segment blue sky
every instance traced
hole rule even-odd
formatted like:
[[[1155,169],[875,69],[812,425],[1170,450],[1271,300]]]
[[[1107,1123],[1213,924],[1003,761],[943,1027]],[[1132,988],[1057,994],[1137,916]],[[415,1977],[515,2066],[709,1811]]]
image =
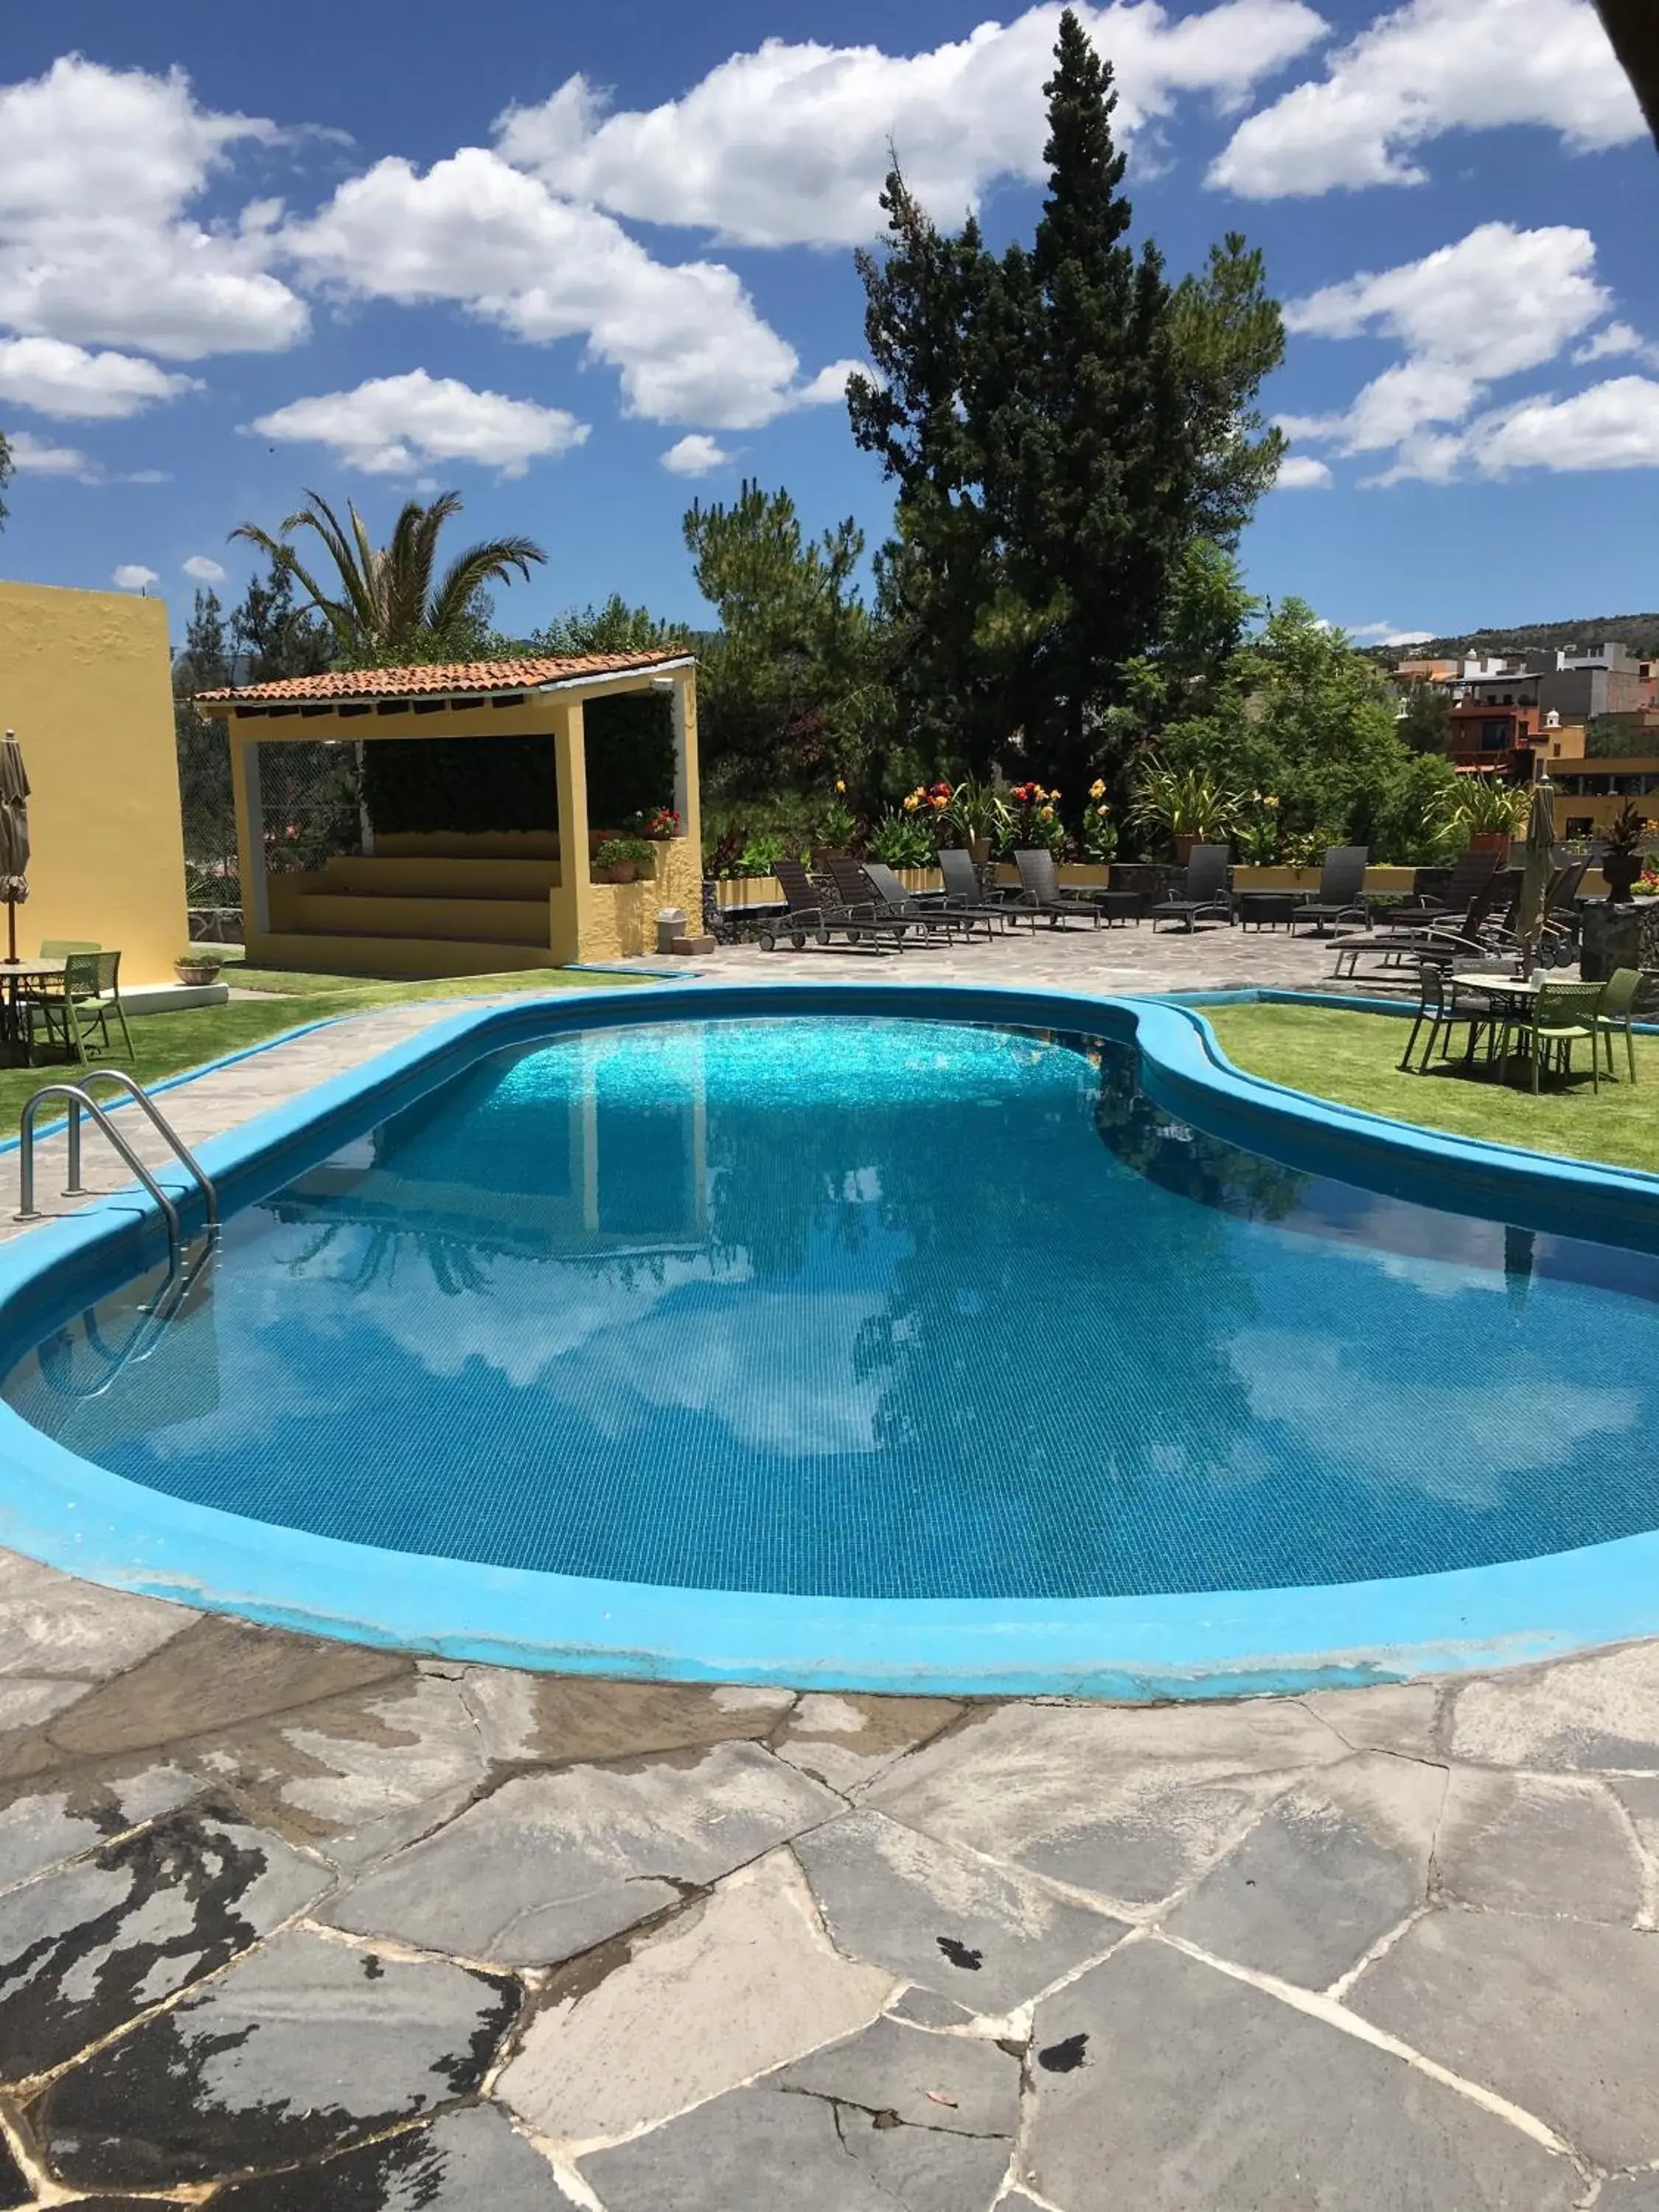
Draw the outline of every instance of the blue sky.
[[[728,497],[745,472],[789,488],[814,528],[852,512],[878,542],[889,496],[848,434],[838,386],[862,345],[854,245],[876,236],[886,140],[941,221],[975,204],[996,240],[1035,221],[1051,7],[986,21],[963,3],[667,6],[656,0],[579,9],[504,0],[473,15],[426,0],[297,0],[266,22],[209,0],[149,9],[65,0],[10,21],[0,74],[0,419],[18,453],[0,574],[94,587],[148,571],[181,625],[195,578],[222,567],[234,592],[249,565],[226,532],[243,518],[274,525],[309,486],[357,501],[380,527],[412,489],[459,488],[469,532],[527,531],[552,558],[497,609],[514,628],[616,590],[675,616],[700,613],[678,527],[690,496]],[[1230,227],[1261,243],[1292,326],[1288,360],[1266,396],[1295,440],[1286,481],[1265,501],[1243,549],[1256,590],[1308,596],[1325,617],[1370,638],[1659,605],[1653,493],[1659,461],[1659,312],[1650,304],[1659,167],[1588,0],[1417,0],[1382,11],[1346,0],[1130,0],[1081,13],[1119,71],[1135,214],[1179,273]]]

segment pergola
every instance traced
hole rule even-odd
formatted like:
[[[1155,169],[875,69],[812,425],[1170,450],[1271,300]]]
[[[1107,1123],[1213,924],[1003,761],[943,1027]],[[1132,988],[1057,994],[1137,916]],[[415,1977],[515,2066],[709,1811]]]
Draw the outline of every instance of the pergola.
[[[414,973],[469,973],[519,965],[603,960],[650,949],[659,908],[678,906],[699,929],[702,873],[694,656],[674,650],[340,672],[200,693],[199,708],[228,725],[248,956],[277,964]],[[331,860],[315,874],[276,875],[269,869],[259,749],[269,744],[525,738],[552,739],[557,832],[403,836],[366,842],[364,854]],[[586,702],[647,690],[667,694],[672,708],[678,836],[657,845],[655,880],[626,884],[594,882],[589,860],[593,834],[623,825],[590,823],[584,720]]]

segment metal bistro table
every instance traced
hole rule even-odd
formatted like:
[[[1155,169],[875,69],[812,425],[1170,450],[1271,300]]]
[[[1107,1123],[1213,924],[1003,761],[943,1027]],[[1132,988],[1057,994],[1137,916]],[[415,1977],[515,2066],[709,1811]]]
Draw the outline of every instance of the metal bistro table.
[[[64,958],[41,957],[31,959],[0,962],[0,1063],[12,1066],[30,1064],[32,1037],[26,1002],[28,986],[62,981],[65,969]]]

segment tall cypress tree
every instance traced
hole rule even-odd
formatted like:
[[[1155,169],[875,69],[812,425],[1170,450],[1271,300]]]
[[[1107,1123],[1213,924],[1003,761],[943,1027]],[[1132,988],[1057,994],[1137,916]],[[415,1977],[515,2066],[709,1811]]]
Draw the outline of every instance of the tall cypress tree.
[[[947,732],[972,766],[999,750],[1062,787],[1074,801],[1109,742],[1107,714],[1123,686],[1122,667],[1155,642],[1176,564],[1196,535],[1234,538],[1282,450],[1275,433],[1253,440],[1249,402],[1283,347],[1277,309],[1265,294],[1261,261],[1235,236],[1212,255],[1209,271],[1171,291],[1155,245],[1132,250],[1123,157],[1114,144],[1112,74],[1069,9],[1060,21],[1048,98],[1048,192],[1032,245],[993,257],[972,222],[955,237],[940,234],[894,173],[884,195],[891,236],[886,258],[859,257],[867,295],[866,336],[881,383],[854,378],[848,393],[854,438],[880,456],[898,489],[895,536],[881,559],[884,604],[895,622],[916,730]]]

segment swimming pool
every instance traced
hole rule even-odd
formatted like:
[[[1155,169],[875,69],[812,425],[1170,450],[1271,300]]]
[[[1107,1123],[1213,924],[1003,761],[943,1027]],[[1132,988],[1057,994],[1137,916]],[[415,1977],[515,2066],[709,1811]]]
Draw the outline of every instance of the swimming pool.
[[[467,1638],[442,1613],[408,1640],[477,1649],[489,1619],[540,1608],[556,1659],[574,1590],[615,1625],[610,1661],[651,1672],[720,1671],[739,1620],[796,1607],[795,1639],[845,1636],[854,1611],[879,1660],[820,1646],[817,1669],[845,1680],[938,1679],[907,1632],[969,1615],[1026,1687],[1053,1674],[1056,1624],[1074,1641],[1127,1615],[1143,1652],[1187,1626],[1283,1656],[1285,1598],[1408,1591],[1620,1548],[1659,1525],[1659,1474],[1644,1444],[1659,1412],[1659,1259],[1440,1208],[1231,1143],[1162,1104],[1122,1016],[1079,1028],[899,1014],[878,994],[871,1007],[573,1027],[483,1052],[231,1215],[217,1261],[184,1315],[125,1363],[153,1279],[125,1283],[61,1317],[10,1364],[3,1397],[33,1429],[118,1491],[195,1526],[234,1526],[295,1561],[289,1602],[246,1609],[362,1630],[355,1609],[319,1596],[321,1563],[377,1559],[415,1589],[471,1570],[476,1607]],[[621,1620],[635,1599],[660,1620],[702,1606],[702,1650],[665,1656]],[[1280,1633],[1260,1641],[1276,1593]]]

